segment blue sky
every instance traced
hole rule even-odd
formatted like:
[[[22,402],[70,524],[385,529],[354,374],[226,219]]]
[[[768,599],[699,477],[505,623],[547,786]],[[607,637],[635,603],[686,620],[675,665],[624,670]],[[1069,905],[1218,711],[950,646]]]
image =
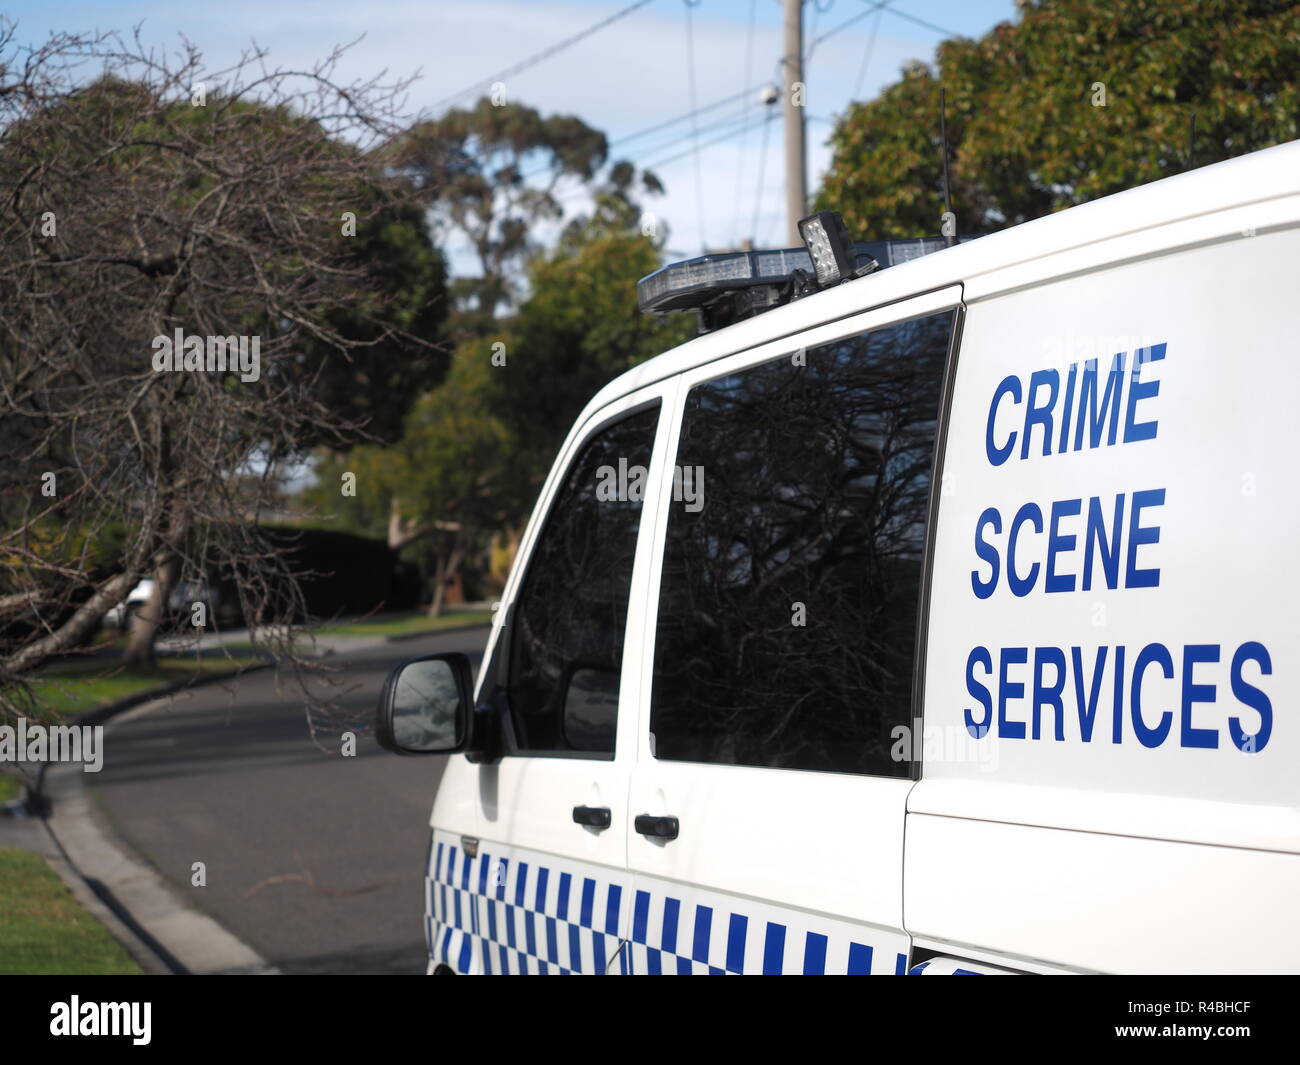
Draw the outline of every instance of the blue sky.
[[[687,24],[693,28],[695,104],[704,105],[736,95],[748,86],[778,81],[782,13],[779,0],[701,0],[688,12],[684,0],[655,0],[572,47],[505,82],[508,97],[548,112],[573,113],[609,135],[615,156],[651,165],[667,186],[667,194],[646,204],[670,229],[669,251],[686,256],[752,236],[758,244],[780,245],[784,231],[781,128],[779,118],[768,125],[764,151],[761,103],[741,101],[699,116],[699,154],[687,122],[646,137],[624,138],[692,109]],[[164,46],[183,34],[202,49],[208,66],[217,68],[253,41],[269,49],[274,64],[306,64],[338,43],[365,36],[348,54],[343,75],[366,76],[385,68],[394,74],[422,74],[410,93],[411,110],[424,109],[580,31],[627,5],[630,0],[366,0],[343,3],[330,0],[226,0],[220,4],[179,5],[174,2],[64,2],[11,0],[5,11],[27,43],[43,39],[51,30],[129,29],[142,22],[145,41]],[[853,99],[869,99],[897,77],[907,59],[932,60],[935,46],[946,35],[886,10],[852,20],[871,6],[866,0],[807,0],[806,42],[836,30],[812,49],[807,71],[810,187],[814,189],[831,156],[825,143],[833,120]],[[889,7],[954,33],[977,37],[1016,14],[1013,0],[894,0]],[[472,272],[462,249],[452,245],[453,267]],[[575,210],[583,205],[580,193],[568,201]]]

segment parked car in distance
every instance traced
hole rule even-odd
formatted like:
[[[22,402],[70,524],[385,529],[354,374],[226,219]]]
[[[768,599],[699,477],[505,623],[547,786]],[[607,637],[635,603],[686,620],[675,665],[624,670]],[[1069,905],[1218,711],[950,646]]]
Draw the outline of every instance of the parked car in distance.
[[[230,621],[230,611],[222,609],[223,598],[219,587],[202,581],[181,581],[171,590],[164,619],[164,627],[171,629],[193,624],[193,607],[197,602],[204,605],[204,628],[210,628],[218,621]],[[130,620],[153,595],[156,582],[151,578],[144,578],[134,587],[123,602],[110,609],[103,617],[104,627],[129,629]]]

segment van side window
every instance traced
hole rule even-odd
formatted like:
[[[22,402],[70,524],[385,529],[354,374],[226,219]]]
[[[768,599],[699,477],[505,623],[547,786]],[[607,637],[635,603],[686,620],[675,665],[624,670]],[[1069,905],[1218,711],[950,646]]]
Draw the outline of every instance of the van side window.
[[[893,776],[909,776],[910,761],[891,758],[891,728],[910,722],[920,583],[943,374],[956,312],[943,312],[810,349],[694,387],[687,397],[677,460],[683,484],[693,475],[702,488],[702,506],[675,499],[670,510],[658,611],[651,714],[652,750],[659,759]]]
[[[661,404],[657,403],[603,429],[584,445],[566,473],[529,559],[523,584],[515,605],[507,695],[518,751],[578,751],[610,755],[614,750],[619,680],[632,574],[644,489]]]

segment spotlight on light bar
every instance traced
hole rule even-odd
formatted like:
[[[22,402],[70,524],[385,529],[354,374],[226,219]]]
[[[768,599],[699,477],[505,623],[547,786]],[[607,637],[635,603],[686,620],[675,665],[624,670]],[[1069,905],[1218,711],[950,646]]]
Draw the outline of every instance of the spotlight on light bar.
[[[798,228],[813,264],[818,285],[824,289],[856,275],[855,248],[850,240],[846,226],[839,212],[831,211],[822,211],[798,221]]]

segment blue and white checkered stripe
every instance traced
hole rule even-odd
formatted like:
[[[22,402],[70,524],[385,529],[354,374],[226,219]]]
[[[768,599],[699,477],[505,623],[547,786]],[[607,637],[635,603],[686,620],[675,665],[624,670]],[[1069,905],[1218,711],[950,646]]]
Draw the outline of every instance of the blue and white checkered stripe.
[[[496,856],[490,844],[482,844],[476,857],[468,858],[455,836],[435,832],[426,885],[426,936],[431,960],[463,974],[605,974],[612,963],[616,972],[628,972],[627,951],[619,952],[619,922],[625,894],[623,887],[608,878],[555,859],[533,860],[516,853],[513,859]]]
[[[632,910],[631,953],[634,974],[905,974],[907,937],[896,933],[731,896],[637,876]]]
[[[482,843],[476,857],[466,857],[457,836],[437,831],[431,848],[426,889],[426,931],[431,961],[461,973],[570,974],[877,973],[905,974],[907,941],[903,934],[639,876],[634,894],[612,879],[611,870],[515,849],[508,858],[498,857],[492,844]],[[620,918],[630,917],[630,942],[620,951]]]

